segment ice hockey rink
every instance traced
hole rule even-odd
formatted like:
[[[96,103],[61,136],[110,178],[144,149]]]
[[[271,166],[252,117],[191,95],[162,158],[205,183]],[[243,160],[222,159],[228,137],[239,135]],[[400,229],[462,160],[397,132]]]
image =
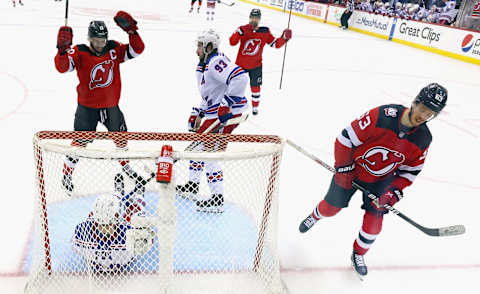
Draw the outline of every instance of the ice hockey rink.
[[[324,196],[332,176],[328,171],[288,146],[284,150],[281,168],[279,234],[278,242],[282,279],[291,294],[378,293],[479,293],[477,281],[480,276],[479,176],[480,156],[480,101],[478,97],[480,67],[354,32],[344,32],[332,26],[292,16],[293,38],[288,44],[282,90],[279,83],[284,49],[264,48],[262,97],[259,115],[242,124],[235,133],[274,134],[293,140],[325,161],[333,165],[333,142],[342,128],[366,111],[381,104],[398,103],[408,106],[421,88],[431,82],[438,82],[449,90],[448,105],[441,115],[429,123],[433,139],[424,169],[413,185],[405,190],[405,198],[395,207],[424,226],[435,227],[462,224],[468,229],[465,235],[441,238],[429,237],[394,215],[386,215],[382,232],[366,256],[369,274],[362,283],[351,270],[349,258],[362,221],[361,198],[357,193],[348,207],[333,218],[321,221],[307,234],[298,233],[298,225]],[[28,239],[33,217],[34,171],[32,139],[35,132],[43,130],[72,130],[76,99],[76,73],[60,74],[54,68],[57,30],[64,22],[65,3],[48,0],[24,0],[25,7],[12,8],[11,0],[0,2],[0,30],[2,38],[0,49],[0,129],[2,136],[0,168],[2,195],[0,258],[0,293],[22,293],[27,274],[24,270]],[[238,48],[228,45],[228,37],[239,26],[247,23],[251,5],[238,1],[233,7],[217,4],[215,20],[207,23],[204,2],[200,14],[188,12],[191,1],[118,0],[112,1],[70,0],[69,25],[73,27],[74,44],[87,42],[87,25],[93,19],[106,20],[111,39],[128,42],[127,35],[114,24],[113,17],[117,10],[127,10],[137,19],[140,33],[146,45],[145,52],[137,58],[122,65],[122,96],[120,103],[130,131],[185,132],[190,111],[200,101],[194,73],[197,62],[195,37],[201,29],[215,28],[222,37],[221,50],[234,61]],[[289,15],[262,8],[262,24],[269,27],[277,37],[287,25]]]

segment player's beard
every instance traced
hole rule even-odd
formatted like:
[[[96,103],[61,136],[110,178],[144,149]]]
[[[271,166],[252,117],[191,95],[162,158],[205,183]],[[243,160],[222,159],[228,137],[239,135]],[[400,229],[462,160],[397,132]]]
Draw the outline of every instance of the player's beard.
[[[250,21],[250,23],[253,27],[254,29],[258,28],[259,23],[255,21]]]

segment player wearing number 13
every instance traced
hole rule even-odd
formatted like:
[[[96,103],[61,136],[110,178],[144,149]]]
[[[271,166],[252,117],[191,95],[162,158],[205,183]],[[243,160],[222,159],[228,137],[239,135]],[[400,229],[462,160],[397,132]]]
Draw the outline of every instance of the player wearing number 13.
[[[383,216],[387,211],[383,206],[388,205],[392,206],[403,198],[403,190],[411,185],[422,169],[432,137],[426,123],[437,115],[446,106],[447,96],[447,90],[436,83],[432,83],[423,88],[413,102],[410,108],[394,104],[381,106],[371,110],[355,120],[340,133],[335,142],[335,167],[336,171],[326,196],[315,208],[311,214],[300,224],[299,230],[303,233],[309,230],[319,219],[334,216],[343,208],[347,206],[356,189],[351,187],[353,180],[380,198],[372,202],[367,195],[363,195],[363,203],[362,207],[365,211],[362,226],[353,246],[353,252],[351,257],[354,268],[360,276],[365,276],[368,270],[362,257],[369,249],[381,231]]]

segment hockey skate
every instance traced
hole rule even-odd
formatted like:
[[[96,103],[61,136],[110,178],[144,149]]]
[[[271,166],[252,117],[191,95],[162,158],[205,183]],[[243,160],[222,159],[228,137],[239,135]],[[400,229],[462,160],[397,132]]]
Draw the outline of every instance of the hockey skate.
[[[252,113],[253,115],[257,115],[258,113],[258,107],[252,107]]]
[[[198,7],[197,12],[199,15],[200,11],[200,7]]]
[[[70,197],[73,192],[74,187],[71,173],[64,173],[63,175],[62,182],[62,186],[66,193],[67,193]]]
[[[223,205],[224,203],[224,199],[222,194],[213,194],[210,199],[206,200],[198,201],[196,202],[197,210],[198,212],[215,213],[223,213],[224,209]]]
[[[176,187],[176,191],[179,196],[185,199],[190,200],[196,200],[196,196],[199,190],[199,183],[191,181],[188,181],[186,184],[182,185],[177,185]]]
[[[299,227],[299,231],[302,233],[304,233],[308,231],[318,220],[314,218],[312,214],[309,215],[309,216],[302,221]]]
[[[193,10],[193,7],[191,7],[189,11],[190,14]]]
[[[351,260],[352,266],[361,281],[363,281],[368,272],[367,269],[367,267],[365,263],[363,255],[360,255],[353,251],[351,256]]]
[[[25,5],[21,2],[23,1],[19,1],[19,3],[21,6]]]

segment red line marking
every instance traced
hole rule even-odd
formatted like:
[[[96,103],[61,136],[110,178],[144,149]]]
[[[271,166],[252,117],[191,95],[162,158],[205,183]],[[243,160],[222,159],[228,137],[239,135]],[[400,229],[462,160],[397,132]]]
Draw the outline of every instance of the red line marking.
[[[0,72],[0,75],[5,75],[9,77],[14,80],[22,86],[24,91],[24,95],[20,103],[11,111],[5,115],[4,116],[0,116],[0,120],[4,120],[16,113],[25,103],[27,99],[28,93],[28,89],[25,84],[20,79],[13,75],[5,72]]]

